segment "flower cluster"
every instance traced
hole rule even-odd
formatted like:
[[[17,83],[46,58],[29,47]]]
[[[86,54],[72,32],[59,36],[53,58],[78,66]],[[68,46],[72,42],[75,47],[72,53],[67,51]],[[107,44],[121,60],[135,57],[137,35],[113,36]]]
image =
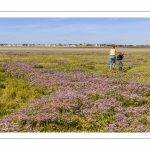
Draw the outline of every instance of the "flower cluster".
[[[40,98],[35,100],[27,107],[14,112],[12,114],[10,117],[6,117],[0,120],[0,132],[38,132],[43,130],[44,124],[56,124],[58,129],[60,125],[61,126],[77,127],[81,129],[88,130],[81,122],[86,122],[86,124],[96,125],[95,118],[103,112],[107,112],[107,118],[113,118],[112,121],[105,122],[105,127],[100,130],[103,131],[111,132],[130,131],[137,132],[144,131],[148,131],[146,116],[149,110],[148,108],[146,96],[149,94],[150,89],[150,85],[143,83],[126,81],[118,79],[110,78],[104,78],[97,74],[93,73],[80,73],[52,72],[48,69],[35,67],[35,65],[33,64],[22,62],[13,62],[3,65],[5,71],[15,77],[22,78],[29,81],[31,85],[39,86],[44,88],[49,87],[55,85],[59,85],[59,87],[51,93]]]

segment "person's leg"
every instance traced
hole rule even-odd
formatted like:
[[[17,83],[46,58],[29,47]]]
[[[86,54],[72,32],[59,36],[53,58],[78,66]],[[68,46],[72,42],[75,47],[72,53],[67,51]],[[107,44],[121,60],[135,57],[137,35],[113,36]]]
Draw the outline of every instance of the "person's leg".
[[[115,68],[116,62],[116,56],[113,56],[113,70]]]
[[[123,70],[123,64],[121,59],[120,64],[121,70]]]
[[[113,64],[113,58],[114,57],[110,56],[110,70],[112,70]]]
[[[122,60],[118,60],[119,68],[120,72],[122,69],[123,65]]]

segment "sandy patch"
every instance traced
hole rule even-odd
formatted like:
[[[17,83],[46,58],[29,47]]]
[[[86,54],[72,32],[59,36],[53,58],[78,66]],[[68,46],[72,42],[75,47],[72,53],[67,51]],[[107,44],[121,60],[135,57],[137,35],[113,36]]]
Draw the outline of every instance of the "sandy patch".
[[[35,46],[31,47],[13,47],[1,46],[0,48],[0,52],[109,52],[110,48],[108,46],[107,48],[103,47],[99,48],[95,47],[90,48],[89,46],[89,48],[85,47],[81,48],[83,47],[76,48],[78,47],[33,47]],[[121,52],[150,52],[150,48],[119,48],[118,46],[117,50],[119,50]]]

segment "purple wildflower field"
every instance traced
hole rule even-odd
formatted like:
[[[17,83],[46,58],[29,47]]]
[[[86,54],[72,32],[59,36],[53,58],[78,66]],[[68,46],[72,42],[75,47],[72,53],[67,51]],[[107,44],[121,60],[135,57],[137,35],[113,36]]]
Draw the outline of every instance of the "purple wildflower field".
[[[149,126],[150,118],[148,117],[149,113],[149,105],[147,97],[149,96],[150,84],[122,79],[108,78],[103,77],[98,74],[94,73],[79,72],[73,73],[69,73],[58,71],[53,72],[49,69],[36,67],[36,64],[25,62],[3,62],[2,67],[3,65],[5,72],[16,78],[20,78],[28,81],[30,85],[37,86],[44,88],[54,89],[50,90],[49,94],[45,95],[38,99],[36,99],[26,107],[23,107],[18,110],[14,111],[11,115],[3,117],[0,121],[0,132],[45,132],[49,131],[56,132],[65,132],[69,131],[82,132],[147,132],[150,130]]]

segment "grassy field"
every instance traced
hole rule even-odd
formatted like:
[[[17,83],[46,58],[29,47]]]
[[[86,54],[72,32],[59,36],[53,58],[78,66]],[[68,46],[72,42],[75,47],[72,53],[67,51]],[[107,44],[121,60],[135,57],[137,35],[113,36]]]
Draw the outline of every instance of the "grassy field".
[[[111,71],[109,69],[109,56],[108,54],[109,48],[46,48],[34,47],[24,48],[10,47],[8,48],[0,47],[0,129],[1,132],[149,132],[150,130],[150,49],[146,48],[117,48],[125,54],[123,62],[124,70],[119,72],[117,63],[115,70]]]

